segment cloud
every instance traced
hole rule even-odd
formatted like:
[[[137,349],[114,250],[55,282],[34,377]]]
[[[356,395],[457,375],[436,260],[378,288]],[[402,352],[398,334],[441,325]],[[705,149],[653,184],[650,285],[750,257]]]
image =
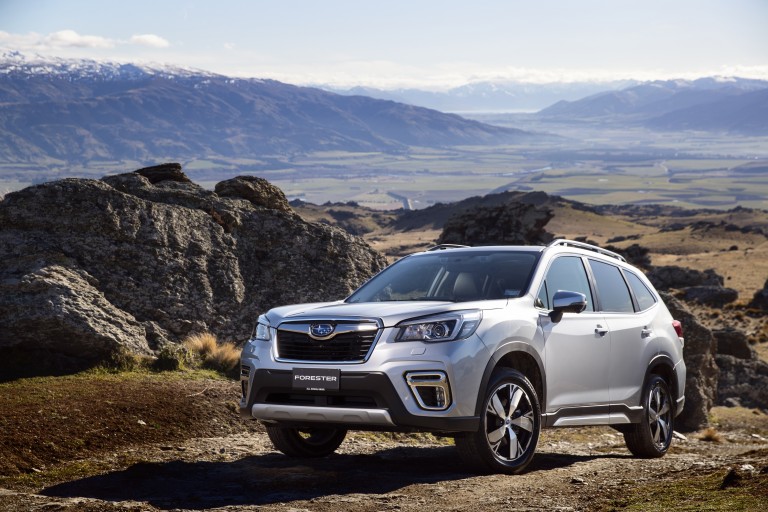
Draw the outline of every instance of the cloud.
[[[156,48],[166,48],[170,46],[170,42],[167,40],[157,35],[153,34],[140,34],[134,35],[130,38],[130,43],[145,46]]]
[[[99,36],[87,35],[81,35],[73,30],[64,30],[52,33],[44,37],[42,42],[47,46],[58,47],[99,48],[114,48],[116,41]]]
[[[126,40],[110,38],[94,35],[84,35],[70,29],[65,29],[45,35],[33,32],[25,34],[17,34],[0,31],[0,44],[11,49],[29,52],[37,52],[46,53],[59,50],[94,50],[113,49],[119,47],[140,46],[158,49],[170,47],[170,42],[163,37],[153,34],[137,34]]]

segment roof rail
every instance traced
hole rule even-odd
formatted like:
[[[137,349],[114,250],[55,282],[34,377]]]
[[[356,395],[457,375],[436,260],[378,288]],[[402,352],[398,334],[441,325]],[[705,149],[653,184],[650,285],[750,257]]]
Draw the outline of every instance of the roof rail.
[[[440,244],[427,249],[428,252],[459,248],[464,248],[471,247],[466,245],[452,244]]]
[[[621,255],[615,252],[604,249],[591,244],[565,239],[556,239],[549,243],[546,247],[559,246],[571,246],[599,253],[619,260],[623,262],[627,260]]]

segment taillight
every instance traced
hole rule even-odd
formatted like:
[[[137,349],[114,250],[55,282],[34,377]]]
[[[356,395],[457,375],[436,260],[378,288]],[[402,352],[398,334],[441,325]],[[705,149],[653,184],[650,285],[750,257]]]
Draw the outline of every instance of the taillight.
[[[678,337],[681,342],[682,343],[684,339],[682,326],[681,322],[677,320],[673,320],[672,323],[674,329]]]

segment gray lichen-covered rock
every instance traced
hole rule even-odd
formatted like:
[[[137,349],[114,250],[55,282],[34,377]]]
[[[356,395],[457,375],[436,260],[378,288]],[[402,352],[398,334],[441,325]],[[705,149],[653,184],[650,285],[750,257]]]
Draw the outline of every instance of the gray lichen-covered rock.
[[[146,341],[144,327],[131,315],[114,306],[96,287],[99,283],[85,271],[54,263],[50,263],[5,273],[0,284],[0,310],[5,321],[0,333],[0,346],[8,348],[17,347],[32,348],[36,351],[57,353],[69,358],[75,358],[93,362],[109,356],[122,348],[137,354],[150,354],[150,349]]]
[[[251,202],[253,205],[288,212],[292,211],[287,199],[282,190],[262,178],[250,176],[241,176],[218,183],[215,188],[216,194],[222,197],[232,197],[245,199]]]
[[[223,339],[239,342],[248,337],[258,313],[285,303],[320,301],[342,298],[386,264],[384,258],[361,240],[337,228],[304,222],[294,212],[255,205],[247,199],[223,198],[179,177],[175,169],[163,169],[162,174],[130,173],[98,180],[68,179],[31,187],[8,195],[0,204],[0,314],[0,356],[9,351],[39,351],[42,347],[53,355],[81,358],[84,364],[100,359],[120,348],[134,352],[149,352],[169,341],[178,341],[190,333],[209,330]]]
[[[673,317],[682,323],[685,342],[683,354],[687,370],[685,395],[686,399],[684,410],[676,420],[676,428],[686,431],[693,431],[708,425],[708,413],[714,404],[717,397],[718,376],[719,371],[715,361],[716,343],[711,331],[701,324],[683,304],[667,293],[661,292],[662,297]]]

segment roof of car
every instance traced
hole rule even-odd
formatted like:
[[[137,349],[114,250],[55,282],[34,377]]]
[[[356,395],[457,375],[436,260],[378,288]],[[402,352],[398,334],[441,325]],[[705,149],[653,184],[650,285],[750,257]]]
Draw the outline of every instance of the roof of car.
[[[442,251],[447,250],[456,251],[460,251],[468,249],[473,250],[505,251],[513,251],[540,252],[552,247],[572,247],[592,252],[613,258],[626,263],[626,259],[618,253],[590,244],[583,242],[565,239],[555,239],[546,246],[527,246],[523,245],[509,246],[469,246],[453,244],[442,244],[429,248],[426,252]]]

